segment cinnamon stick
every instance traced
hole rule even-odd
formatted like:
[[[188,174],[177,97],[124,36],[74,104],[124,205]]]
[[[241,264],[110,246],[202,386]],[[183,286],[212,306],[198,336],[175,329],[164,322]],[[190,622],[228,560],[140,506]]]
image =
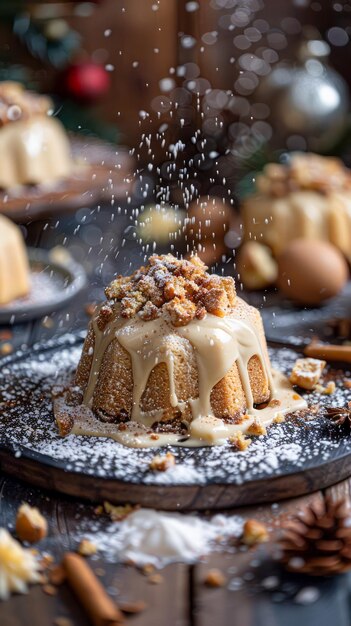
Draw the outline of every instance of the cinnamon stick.
[[[124,619],[122,614],[115,602],[111,599],[87,562],[87,561],[78,554],[69,552],[64,555],[63,564],[66,574],[68,583],[84,608],[91,621],[94,626],[118,626],[123,623]]]
[[[309,357],[320,359],[324,359],[326,361],[339,361],[349,363],[351,363],[351,346],[345,345],[328,344],[324,344],[314,341],[313,341],[304,349],[304,354]]]

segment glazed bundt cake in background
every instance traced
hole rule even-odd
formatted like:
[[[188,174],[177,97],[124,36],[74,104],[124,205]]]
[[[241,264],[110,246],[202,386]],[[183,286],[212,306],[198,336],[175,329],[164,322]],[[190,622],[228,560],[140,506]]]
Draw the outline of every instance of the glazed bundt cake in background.
[[[70,175],[72,167],[69,142],[64,128],[60,122],[54,118],[49,116],[49,111],[52,106],[50,99],[25,90],[19,83],[7,81],[0,83],[0,188],[8,189],[21,185],[30,185],[54,182]]]
[[[5,305],[16,299],[24,296],[28,294],[30,289],[30,280],[29,265],[25,245],[20,228],[4,216],[0,216],[0,305]]]
[[[295,394],[294,400],[291,386],[273,380],[260,313],[236,296],[233,278],[208,274],[201,259],[179,260],[171,255],[151,257],[147,265],[128,277],[119,277],[106,288],[107,301],[96,310],[91,322],[73,384],[66,397],[67,405],[64,410],[55,411],[61,434],[69,431],[108,435],[133,445],[156,445],[154,441],[165,442],[165,436],[189,436],[193,443],[219,443],[238,430],[259,429],[258,421],[272,421],[277,413],[299,407],[300,398]],[[265,409],[256,408],[264,403],[268,404]],[[131,430],[134,440],[127,438]]]
[[[242,206],[245,240],[253,240],[269,246],[277,257],[284,249],[289,241],[299,238],[317,239],[331,242],[351,261],[351,173],[339,159],[311,154],[292,154],[288,164],[268,164],[256,180],[256,193],[246,199]]]

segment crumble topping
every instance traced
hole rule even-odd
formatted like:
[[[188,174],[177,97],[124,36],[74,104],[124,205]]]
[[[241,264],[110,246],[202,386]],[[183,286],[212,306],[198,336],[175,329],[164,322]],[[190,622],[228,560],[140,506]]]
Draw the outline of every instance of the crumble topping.
[[[101,309],[98,323],[102,328],[107,323],[111,301],[120,302],[122,317],[131,318],[137,314],[145,321],[156,319],[162,312],[166,312],[174,326],[184,326],[194,319],[203,319],[207,312],[223,318],[235,304],[236,295],[234,280],[230,277],[223,277],[207,274],[207,267],[196,255],[189,260],[180,260],[169,254],[160,256],[156,255],[151,256],[147,265],[140,268],[129,277],[118,276],[106,289],[105,293],[110,303]]]
[[[36,115],[46,115],[51,106],[51,101],[48,97],[39,95],[24,89],[22,84],[11,81],[0,82],[0,128],[6,124],[20,120],[28,119]]]
[[[299,190],[311,190],[326,194],[327,193],[334,190],[340,190],[351,189],[351,176],[349,171],[339,159],[331,157],[324,157],[310,153],[304,154],[302,153],[293,155],[289,163],[285,164],[270,163],[265,166],[262,173],[258,176],[256,185],[259,192],[274,197],[282,197],[287,195],[291,192]]]

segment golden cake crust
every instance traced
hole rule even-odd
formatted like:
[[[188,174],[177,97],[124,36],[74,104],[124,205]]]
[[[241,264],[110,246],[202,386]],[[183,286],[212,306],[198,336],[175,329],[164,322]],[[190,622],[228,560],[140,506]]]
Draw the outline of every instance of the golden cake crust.
[[[195,352],[190,342],[177,334],[177,327],[174,327],[174,333],[164,338],[164,349],[172,351],[174,366],[174,377],[176,394],[181,407],[172,407],[170,400],[170,382],[166,363],[159,363],[152,369],[142,396],[140,406],[141,411],[162,411],[161,424],[155,422],[155,428],[162,428],[162,424],[171,420],[179,420],[186,423],[191,421],[191,409],[188,401],[199,396],[198,372]],[[122,347],[117,339],[113,339],[109,344],[103,356],[92,401],[92,409],[101,420],[122,423],[131,419],[133,397],[133,382],[131,358],[127,351]],[[233,363],[232,367],[227,373],[211,390],[211,405],[214,416],[229,422],[235,422],[245,413],[247,403],[237,364]],[[270,400],[270,391],[267,377],[259,356],[253,355],[248,364],[248,372],[254,404],[260,404]],[[75,384],[84,395],[93,363],[94,343],[95,345],[94,321],[98,320],[99,313],[92,319],[83,350],[81,360],[76,373]],[[258,311],[236,296],[235,306],[230,309],[228,318],[249,322],[255,329],[267,360],[268,356],[261,318]],[[118,302],[115,309],[120,309]]]

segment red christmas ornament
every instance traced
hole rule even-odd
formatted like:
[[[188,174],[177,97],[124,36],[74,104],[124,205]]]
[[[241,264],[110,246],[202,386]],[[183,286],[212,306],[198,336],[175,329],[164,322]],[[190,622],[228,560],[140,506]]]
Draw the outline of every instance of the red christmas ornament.
[[[66,70],[63,81],[66,93],[75,99],[87,102],[93,102],[99,99],[108,92],[110,85],[110,78],[108,73],[104,67],[98,64],[91,62],[71,66]]]

